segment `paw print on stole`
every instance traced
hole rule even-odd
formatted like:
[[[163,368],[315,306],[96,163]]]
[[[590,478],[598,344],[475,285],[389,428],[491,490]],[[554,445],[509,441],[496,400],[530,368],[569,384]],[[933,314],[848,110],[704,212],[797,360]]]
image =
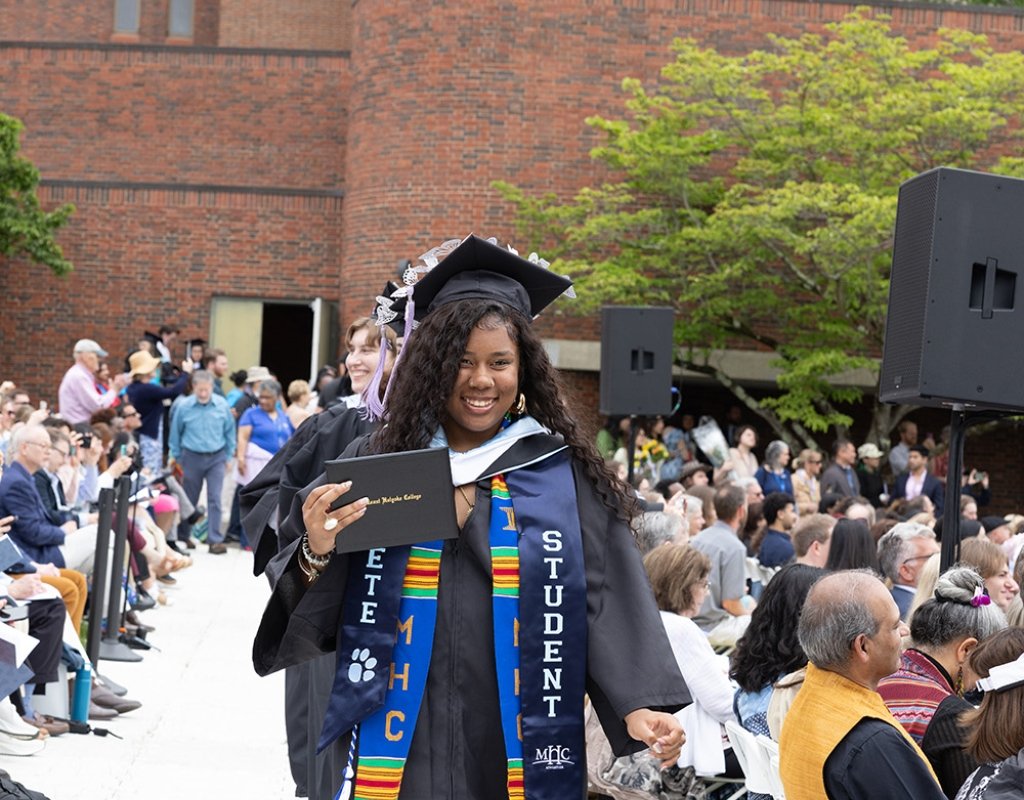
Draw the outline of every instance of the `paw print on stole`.
[[[370,652],[368,648],[358,649],[352,651],[352,662],[349,667],[348,672],[348,679],[353,683],[366,682],[372,680],[375,674],[374,669],[377,665],[377,659],[370,656]]]

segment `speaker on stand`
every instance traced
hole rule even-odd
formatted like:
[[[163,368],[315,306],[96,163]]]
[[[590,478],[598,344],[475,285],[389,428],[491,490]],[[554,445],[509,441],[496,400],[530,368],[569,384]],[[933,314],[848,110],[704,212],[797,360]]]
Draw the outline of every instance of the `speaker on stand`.
[[[906,181],[899,190],[888,310],[879,391],[881,401],[952,408],[950,454],[944,514],[941,570],[955,563],[959,552],[959,477],[962,471],[964,435],[969,426],[1024,410],[1024,386],[1017,376],[1017,355],[1024,350],[1024,304],[1019,298],[1024,260],[1024,180],[959,169],[935,168]]]
[[[672,374],[674,343],[674,313],[672,308],[647,307],[606,306],[602,308],[601,362],[600,381],[600,412],[612,416],[629,416],[631,420],[629,439],[627,443],[628,481],[632,482],[635,441],[635,417],[672,413]]]

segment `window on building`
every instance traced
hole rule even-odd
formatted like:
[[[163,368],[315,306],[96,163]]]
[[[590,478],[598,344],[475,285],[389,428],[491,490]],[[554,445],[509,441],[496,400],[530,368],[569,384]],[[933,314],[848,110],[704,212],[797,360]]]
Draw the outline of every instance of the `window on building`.
[[[116,33],[138,33],[140,21],[140,11],[139,0],[115,0],[115,12],[114,29]]]
[[[173,38],[180,38],[189,39],[193,38],[194,0],[170,0],[169,9],[169,36]]]

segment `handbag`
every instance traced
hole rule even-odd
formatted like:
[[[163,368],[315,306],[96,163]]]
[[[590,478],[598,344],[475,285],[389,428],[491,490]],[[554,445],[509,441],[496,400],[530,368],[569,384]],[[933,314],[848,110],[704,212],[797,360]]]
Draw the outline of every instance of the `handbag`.
[[[592,706],[588,704],[585,715],[588,778],[592,788],[617,800],[707,800],[706,788],[692,766],[684,767],[674,766],[661,771],[659,762],[647,750],[618,758],[612,753],[611,747]]]

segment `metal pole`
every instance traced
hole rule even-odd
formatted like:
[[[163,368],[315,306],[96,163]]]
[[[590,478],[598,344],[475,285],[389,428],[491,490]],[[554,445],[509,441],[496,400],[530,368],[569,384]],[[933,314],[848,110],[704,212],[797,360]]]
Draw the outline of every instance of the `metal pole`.
[[[102,489],[98,494],[99,514],[97,526],[96,551],[93,576],[94,595],[90,610],[87,640],[87,654],[91,663],[95,665],[99,658],[103,616],[101,592],[97,592],[95,588],[105,586],[108,579],[106,556],[109,546],[114,500],[114,489]]]
[[[944,572],[958,560],[960,544],[960,498],[964,443],[967,424],[967,414],[961,404],[953,407],[950,428],[949,459],[946,480],[940,563],[940,572]]]
[[[119,640],[121,617],[121,584],[125,553],[128,521],[128,507],[131,494],[131,480],[126,476],[121,476],[116,483],[117,501],[117,521],[114,543],[114,551],[111,560],[107,614],[107,631],[100,644],[100,658],[107,660],[133,662],[142,660],[142,656],[130,648]],[[96,554],[99,559],[107,560],[107,551]],[[97,605],[102,604],[102,597],[95,597]]]

